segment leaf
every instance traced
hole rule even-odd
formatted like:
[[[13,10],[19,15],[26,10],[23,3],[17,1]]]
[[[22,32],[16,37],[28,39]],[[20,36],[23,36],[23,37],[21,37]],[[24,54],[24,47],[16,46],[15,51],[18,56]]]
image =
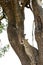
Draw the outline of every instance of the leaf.
[[[5,54],[9,49],[9,45],[7,45],[2,48],[0,48],[0,57],[4,56]]]

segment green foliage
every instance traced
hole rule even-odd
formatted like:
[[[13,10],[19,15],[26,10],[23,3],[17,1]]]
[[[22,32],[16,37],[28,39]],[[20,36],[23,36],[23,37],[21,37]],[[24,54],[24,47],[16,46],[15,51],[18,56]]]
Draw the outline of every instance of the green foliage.
[[[2,48],[0,48],[0,57],[4,56],[5,55],[5,51],[6,53],[9,49],[9,45],[7,45]]]
[[[0,33],[2,33],[2,31],[4,28],[4,24],[0,24]]]
[[[0,13],[0,33],[2,33],[4,29],[5,30],[7,28],[8,24],[5,25],[5,24],[1,22],[1,20],[6,19],[6,22],[8,22],[8,18],[4,12],[3,11],[2,7],[1,6]],[[5,55],[5,51],[6,53],[9,49],[9,44],[5,46],[2,48],[1,46],[0,51],[0,57],[4,56]]]
[[[6,53],[9,49],[9,45],[7,45],[2,48],[0,48],[0,57],[4,56],[5,55],[5,51]],[[4,25],[2,22],[0,25],[0,33],[4,32],[2,31],[6,29],[4,28],[8,26],[8,24]]]

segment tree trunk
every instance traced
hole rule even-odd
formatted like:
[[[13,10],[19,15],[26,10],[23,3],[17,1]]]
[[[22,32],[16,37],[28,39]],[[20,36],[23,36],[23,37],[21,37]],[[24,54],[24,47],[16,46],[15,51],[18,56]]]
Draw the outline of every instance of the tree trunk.
[[[23,9],[19,6],[19,2],[18,2],[19,0],[8,0],[7,2],[6,0],[0,0],[0,4],[3,7],[4,11],[6,14],[8,18],[8,28],[7,28],[7,31],[8,31],[8,37],[11,45],[12,47],[15,51],[18,56],[20,58],[22,65],[31,65],[31,60],[30,57],[26,54],[26,52],[25,52],[25,47],[23,45],[21,45],[21,41],[22,41],[22,39],[24,39],[25,37],[24,37],[24,8],[25,6],[23,6]],[[40,29],[43,28],[43,25],[42,24],[40,24],[40,22],[43,23],[43,20],[42,19],[43,17],[40,16],[39,13],[40,13],[40,10],[37,8],[39,6],[36,4],[36,1],[32,1],[33,11],[35,17],[36,30],[35,30],[36,40],[38,44],[38,48],[39,48],[39,60],[37,60],[37,58],[35,56],[37,55],[38,56],[38,52],[33,46],[33,49],[30,50],[30,51],[33,51],[33,54],[35,58],[36,59],[38,64],[35,65],[43,65],[43,47],[42,46],[43,46],[43,29]],[[38,21],[40,21],[38,26]],[[37,18],[40,17],[41,19]],[[40,31],[37,33],[37,31]],[[29,1],[29,3],[31,2]],[[39,27],[37,28],[37,27]],[[27,3],[27,2],[26,2]],[[25,4],[24,4],[25,5]],[[36,5],[37,5],[37,6]],[[42,26],[41,26],[42,25]],[[42,32],[41,31],[42,31]],[[29,52],[30,53],[30,52]]]
[[[35,18],[35,36],[38,46],[39,54],[39,58],[38,65],[43,65],[43,9],[39,6],[38,6],[37,2],[33,1],[33,11]]]
[[[9,40],[12,47],[12,46],[16,53],[16,52],[19,58],[20,58],[22,65],[31,65],[31,61],[30,58],[27,55],[24,48],[24,46],[20,44],[17,34],[16,30],[14,30],[12,26],[11,27],[8,27],[8,38],[9,38]],[[37,53],[38,53],[37,50],[35,48],[33,50],[34,51],[35,55],[37,54],[38,55]],[[32,49],[30,51],[32,50]],[[37,56],[36,57],[37,57]]]

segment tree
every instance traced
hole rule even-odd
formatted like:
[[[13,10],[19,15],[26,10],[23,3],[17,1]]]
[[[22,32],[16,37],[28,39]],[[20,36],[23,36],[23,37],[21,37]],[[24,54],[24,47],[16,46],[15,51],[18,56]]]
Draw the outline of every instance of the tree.
[[[41,6],[38,5],[37,0],[32,0],[31,5],[30,4],[30,0],[21,0],[21,2],[20,0],[21,4],[19,4],[19,0],[0,0],[0,5],[2,6],[3,10],[6,14],[8,18],[8,29],[7,27],[8,36],[10,43],[13,49],[14,49],[21,61],[22,65],[43,65],[43,16],[41,15],[41,11],[43,15],[43,13],[42,11],[43,11],[42,7],[41,9]],[[38,44],[38,50],[28,44],[28,42],[25,38],[24,31],[24,18],[25,20],[24,11],[24,7],[30,8],[32,11],[34,15],[35,27],[35,34],[36,40]],[[27,6],[28,4],[29,6],[30,7]],[[21,43],[22,41],[22,45]],[[23,6],[20,6],[21,5]],[[27,49],[27,47],[28,47],[28,48]],[[32,60],[33,60],[33,61],[32,62]]]

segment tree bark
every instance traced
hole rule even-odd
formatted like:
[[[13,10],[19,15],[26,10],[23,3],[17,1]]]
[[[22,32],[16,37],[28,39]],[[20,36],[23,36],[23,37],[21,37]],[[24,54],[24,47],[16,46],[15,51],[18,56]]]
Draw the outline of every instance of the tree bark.
[[[8,30],[8,37],[11,45],[17,54],[21,61],[22,65],[31,65],[31,61],[29,57],[28,57],[26,53],[23,45],[21,45],[18,39],[17,34],[15,29],[14,31],[12,27],[9,27]],[[37,57],[38,53],[37,55],[38,51],[34,48],[29,51],[33,50],[36,56]],[[37,58],[35,59],[37,60]],[[11,30],[11,28],[12,28],[12,29]]]
[[[43,9],[38,5],[36,1],[33,1],[33,11],[35,19],[35,36],[38,46],[39,54],[39,58],[38,65],[43,65]]]
[[[21,45],[21,41],[22,41],[22,39],[24,39],[25,37],[24,37],[24,8],[25,6],[23,6],[23,9],[19,6],[19,0],[8,0],[7,2],[6,0],[0,0],[0,4],[3,7],[3,9],[7,16],[8,17],[8,28],[7,28],[7,31],[8,31],[8,38],[9,38],[10,43],[12,47],[15,51],[19,58],[20,58],[22,65],[31,65],[31,60],[30,60],[30,57],[26,54],[26,52],[25,52],[25,47],[23,45]],[[33,51],[33,53],[35,58],[36,58],[37,61],[37,64],[36,65],[43,65],[43,47],[42,47],[43,46],[43,32],[40,32],[43,31],[43,29],[41,30],[41,25],[43,26],[42,24],[40,25],[40,22],[43,23],[43,20],[42,19],[43,17],[41,17],[39,14],[40,12],[39,12],[40,10],[37,8],[39,6],[36,4],[36,1],[32,1],[33,11],[35,17],[36,31],[35,30],[36,40],[38,42],[38,48],[39,48],[39,60],[37,60],[37,58],[35,57],[36,54],[38,56],[38,51],[37,51],[38,50],[33,47],[33,49],[30,50],[30,51]],[[39,26],[38,29],[40,31],[37,33],[37,26]],[[41,20],[39,20],[39,18],[38,17],[40,17],[41,18]],[[39,22],[39,25],[38,25],[38,21],[41,21]],[[29,3],[31,2],[29,1]],[[27,5],[27,2],[26,2]],[[37,5],[37,6],[36,5]],[[42,20],[42,21],[41,20]],[[37,21],[37,22],[36,21]],[[38,36],[38,37],[37,37]],[[40,41],[39,40],[40,40]]]

